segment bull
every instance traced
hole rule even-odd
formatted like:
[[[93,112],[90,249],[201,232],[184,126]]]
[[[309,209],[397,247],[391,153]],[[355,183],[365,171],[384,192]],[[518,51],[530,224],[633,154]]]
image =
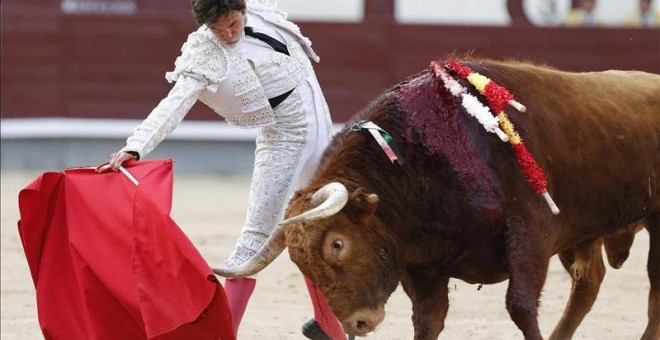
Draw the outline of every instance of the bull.
[[[244,276],[256,273],[269,264],[287,247],[292,260],[323,292],[333,310],[349,334],[366,335],[384,319],[384,304],[400,282],[412,302],[415,339],[436,339],[442,330],[448,309],[448,280],[455,277],[469,283],[492,284],[508,279],[506,309],[526,339],[542,339],[537,320],[538,303],[551,256],[558,254],[564,266],[572,271],[574,290],[564,316],[550,338],[570,337],[594,301],[604,271],[601,265],[585,265],[583,260],[599,257],[602,240],[631,239],[640,224],[644,226],[650,235],[648,320],[643,339],[660,339],[660,206],[658,172],[660,165],[660,75],[631,71],[572,73],[530,63],[466,58],[462,63],[510,90],[528,108],[525,114],[506,107],[506,113],[547,179],[547,189],[562,212],[553,214],[542,197],[529,186],[511,147],[483,129],[467,112],[432,69],[424,70],[391,87],[355,117],[355,121],[370,121],[390,134],[401,158],[393,163],[370,133],[347,126],[333,138],[309,186],[295,193],[288,207],[286,217],[259,252],[241,267],[215,270],[222,276]],[[486,98],[462,79],[462,85],[483,102]],[[580,271],[595,280],[579,280]],[[588,292],[575,297],[576,287]],[[616,268],[622,261],[611,259]],[[461,78],[448,70],[452,78]]]

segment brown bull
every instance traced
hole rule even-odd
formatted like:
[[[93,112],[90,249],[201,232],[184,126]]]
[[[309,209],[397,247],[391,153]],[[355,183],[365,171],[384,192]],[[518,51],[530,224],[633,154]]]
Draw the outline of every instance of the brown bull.
[[[505,304],[511,317],[527,339],[541,339],[537,318],[537,307],[551,256],[558,254],[567,268],[579,268],[581,259],[595,259],[603,239],[625,237],[624,227],[643,221],[650,236],[648,272],[651,285],[648,309],[648,324],[643,337],[651,340],[660,338],[660,206],[658,174],[660,167],[660,76],[639,72],[570,73],[524,63],[468,60],[463,63],[509,89],[528,109],[526,114],[507,109],[509,117],[548,178],[547,188],[562,212],[556,216],[528,184],[510,146],[484,130],[445,89],[442,81],[430,70],[420,72],[385,92],[356,118],[373,122],[391,134],[406,164],[391,163],[369,133],[346,128],[333,139],[313,180],[291,200],[283,226],[277,229],[259,253],[241,268],[216,270],[221,276],[249,275],[261,270],[287,247],[293,261],[323,292],[348,333],[363,335],[373,330],[383,319],[385,303],[400,281],[412,301],[415,339],[434,339],[441,333],[448,308],[448,280],[453,277],[472,283],[494,283],[510,279]],[[569,338],[593,303],[604,271],[595,263],[586,266],[599,285],[590,285],[587,294],[574,293],[586,280],[574,282],[574,290],[565,315],[552,336]],[[621,261],[610,259],[617,267]]]

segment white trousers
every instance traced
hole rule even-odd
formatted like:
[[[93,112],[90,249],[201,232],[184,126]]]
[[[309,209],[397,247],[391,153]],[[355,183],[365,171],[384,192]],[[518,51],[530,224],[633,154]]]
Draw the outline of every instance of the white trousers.
[[[332,125],[326,102],[314,74],[312,74],[307,81],[299,86],[275,109],[276,123],[260,129],[257,135],[254,167],[245,222],[232,254],[225,262],[226,266],[233,267],[243,262],[256,253],[283,217],[288,202],[294,191],[306,185],[313,175],[318,165],[324,149],[328,145],[332,131]]]

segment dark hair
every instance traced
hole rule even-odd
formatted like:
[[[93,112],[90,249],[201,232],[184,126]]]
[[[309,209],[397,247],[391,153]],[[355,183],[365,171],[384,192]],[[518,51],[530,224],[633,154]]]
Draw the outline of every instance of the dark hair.
[[[192,11],[196,21],[200,25],[206,24],[207,26],[211,26],[220,18],[234,10],[239,11],[245,10],[246,6],[245,0],[191,0],[192,7]]]

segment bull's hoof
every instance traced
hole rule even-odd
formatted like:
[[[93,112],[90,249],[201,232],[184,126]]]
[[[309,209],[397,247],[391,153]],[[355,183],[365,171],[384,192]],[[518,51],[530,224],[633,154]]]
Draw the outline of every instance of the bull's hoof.
[[[332,340],[321,328],[319,324],[313,318],[308,321],[302,326],[302,332],[305,337],[309,339],[316,340]],[[352,335],[348,335],[348,340],[353,340],[356,338]]]

